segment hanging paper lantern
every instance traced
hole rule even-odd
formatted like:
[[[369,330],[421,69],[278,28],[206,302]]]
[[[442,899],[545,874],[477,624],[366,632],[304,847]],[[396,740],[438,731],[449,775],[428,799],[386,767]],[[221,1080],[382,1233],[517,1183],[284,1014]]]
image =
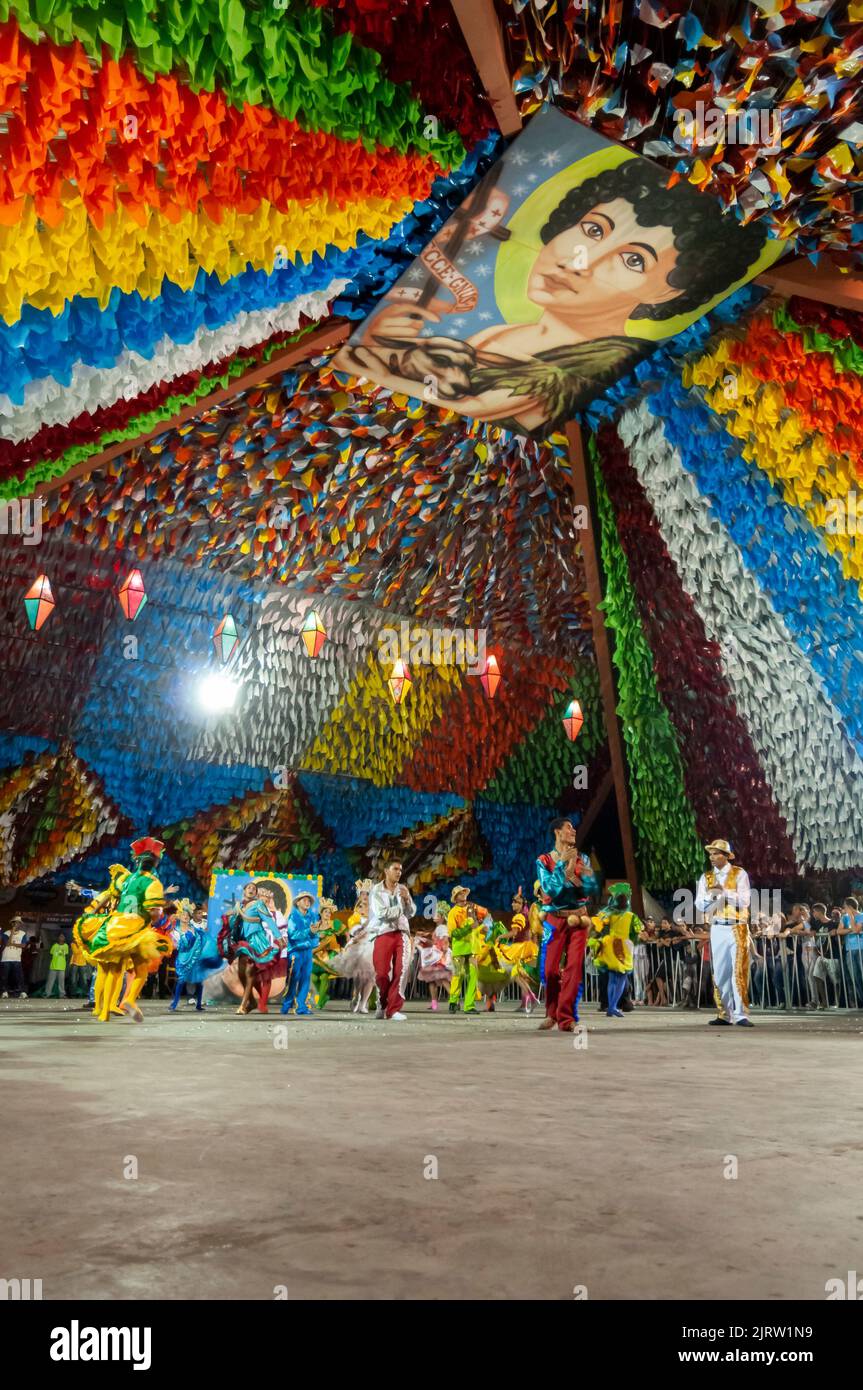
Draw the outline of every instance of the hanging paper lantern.
[[[409,671],[403,660],[399,659],[394,663],[388,682],[394,702],[397,705],[401,703],[412,681]]]
[[[565,731],[569,740],[574,741],[577,737],[583,725],[584,719],[580,704],[577,699],[572,699],[568,705],[563,718],[563,723]]]
[[[137,616],[147,601],[147,596],[141,571],[133,569],[122,583],[118,596],[119,601],[126,618],[133,621]]]
[[[216,653],[224,665],[230,659],[240,642],[239,632],[234,618],[229,614],[220,621],[213,635],[213,641]]]
[[[310,610],[305,617],[301,633],[305,645],[310,658],[317,658],[327,637],[327,633],[319,616],[315,610]]]
[[[481,677],[481,681],[487,695],[490,699],[494,698],[502,678],[500,672],[497,659],[493,654],[487,657]]]
[[[39,631],[54,610],[55,602],[48,577],[42,573],[35,581],[25,596],[25,608],[31,629]]]

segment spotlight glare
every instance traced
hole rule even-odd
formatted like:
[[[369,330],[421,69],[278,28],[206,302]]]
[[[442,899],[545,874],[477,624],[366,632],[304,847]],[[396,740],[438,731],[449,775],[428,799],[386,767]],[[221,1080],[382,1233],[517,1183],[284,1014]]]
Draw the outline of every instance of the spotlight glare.
[[[223,713],[233,708],[238,694],[238,685],[221,671],[211,671],[202,677],[197,687],[197,699],[202,710],[211,714]]]

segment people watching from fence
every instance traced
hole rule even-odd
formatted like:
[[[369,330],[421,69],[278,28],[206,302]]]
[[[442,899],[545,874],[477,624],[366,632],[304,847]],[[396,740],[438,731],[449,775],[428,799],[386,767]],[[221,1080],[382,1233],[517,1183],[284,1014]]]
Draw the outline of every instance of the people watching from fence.
[[[66,994],[65,987],[65,978],[70,950],[64,933],[60,932],[56,941],[50,946],[50,965],[45,987],[45,998],[51,998],[56,984],[57,997],[63,998]]]

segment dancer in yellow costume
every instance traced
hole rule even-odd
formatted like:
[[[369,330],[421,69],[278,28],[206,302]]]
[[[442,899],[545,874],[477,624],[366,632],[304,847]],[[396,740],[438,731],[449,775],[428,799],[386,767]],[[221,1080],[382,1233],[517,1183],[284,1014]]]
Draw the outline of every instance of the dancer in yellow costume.
[[[174,948],[170,935],[155,928],[154,922],[163,912],[165,895],[162,884],[152,871],[165,849],[160,841],[146,837],[132,843],[133,870],[117,865],[112,866],[110,887],[95,898],[73,927],[73,937],[83,950],[86,960],[97,968],[94,1014],[105,1023],[112,1014],[124,1013],[141,1022],[142,1016],[137,1000],[146,978]],[[121,1008],[119,1004],[125,976],[129,971],[132,977]]]
[[[496,996],[512,982],[518,984],[522,994],[522,1006],[529,1017],[538,1002],[530,972],[538,959],[539,949],[537,942],[530,938],[526,919],[522,913],[513,915],[511,928],[501,922],[494,922],[483,932],[476,950],[476,962],[479,992],[486,998],[487,1012],[495,1011]]]
[[[626,980],[634,965],[634,943],[643,929],[642,921],[631,909],[631,889],[628,883],[617,882],[610,885],[608,902],[592,920],[593,931],[588,940],[588,945],[600,970],[607,972],[608,986],[607,1016],[621,1018],[625,1016],[618,1006],[626,984]]]
[[[488,915],[485,909],[469,903],[469,889],[458,885],[451,894],[453,905],[448,915],[447,921],[454,971],[450,987],[449,1012],[456,1013],[464,984],[464,1013],[476,1015],[477,973],[476,953],[484,936],[483,928],[480,924]]]

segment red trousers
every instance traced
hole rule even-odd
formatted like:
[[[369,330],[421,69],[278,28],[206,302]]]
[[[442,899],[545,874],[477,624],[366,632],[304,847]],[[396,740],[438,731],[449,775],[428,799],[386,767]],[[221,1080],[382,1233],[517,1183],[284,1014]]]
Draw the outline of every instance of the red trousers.
[[[400,930],[394,930],[377,935],[373,945],[373,963],[378,993],[378,1007],[384,1010],[387,1018],[400,1010],[405,1001],[404,993],[410,961],[409,935]]]
[[[576,1020],[576,1004],[582,979],[583,965],[587,936],[587,928],[582,926],[570,926],[558,924],[554,927],[552,937],[547,946],[545,960],[546,1016],[555,1019],[559,1025],[568,1026]]]

